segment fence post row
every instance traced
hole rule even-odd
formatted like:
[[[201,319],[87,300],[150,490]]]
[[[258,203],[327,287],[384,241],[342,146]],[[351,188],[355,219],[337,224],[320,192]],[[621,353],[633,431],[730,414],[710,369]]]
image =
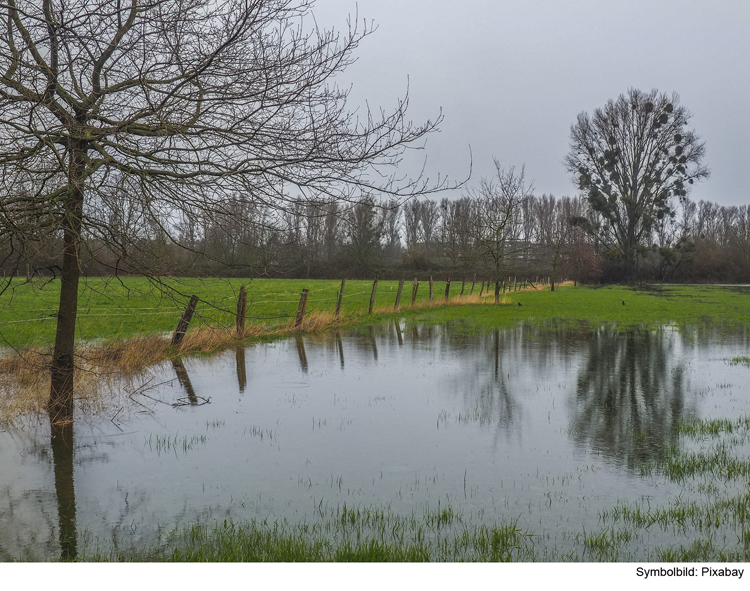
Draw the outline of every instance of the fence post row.
[[[174,347],[179,347],[188,329],[189,324],[194,313],[199,299],[197,295],[192,295],[190,300],[183,314],[178,322],[177,326],[173,335],[171,345]]]
[[[369,305],[369,309],[368,313],[372,315],[374,305],[375,297],[377,286],[378,281],[376,278],[373,283],[373,284],[370,301]]]
[[[404,282],[404,278],[400,279],[397,291],[396,300],[395,299],[394,309],[398,309],[400,305],[400,301],[402,293]]]
[[[243,284],[240,289],[237,305],[236,330],[237,336],[240,337],[244,336],[247,301],[247,292]]]
[[[303,289],[300,295],[300,299],[294,327],[296,327],[300,325],[304,317],[305,310],[306,304],[308,298],[309,290],[307,289]]]
[[[419,284],[416,277],[415,278],[413,282],[411,306],[415,306],[416,300]]]
[[[338,318],[340,314],[342,306],[344,292],[345,284],[345,279],[342,279],[340,289],[338,293],[338,297],[335,312],[335,317]]]

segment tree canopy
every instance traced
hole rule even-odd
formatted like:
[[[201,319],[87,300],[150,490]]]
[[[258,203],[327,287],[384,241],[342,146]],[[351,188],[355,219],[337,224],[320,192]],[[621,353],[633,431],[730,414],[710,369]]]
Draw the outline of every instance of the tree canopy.
[[[675,198],[683,200],[694,182],[708,176],[710,172],[702,163],[706,147],[694,130],[686,129],[691,114],[679,103],[679,95],[666,96],[653,89],[649,94],[632,88],[628,93],[608,102],[603,109],[596,109],[592,115],[581,113],[572,127],[570,152],[565,159],[566,168],[575,175],[575,181],[587,200],[590,208],[590,217],[578,219],[609,252],[611,257],[622,261],[626,269],[632,271],[639,256],[639,248],[659,220],[675,214]]]

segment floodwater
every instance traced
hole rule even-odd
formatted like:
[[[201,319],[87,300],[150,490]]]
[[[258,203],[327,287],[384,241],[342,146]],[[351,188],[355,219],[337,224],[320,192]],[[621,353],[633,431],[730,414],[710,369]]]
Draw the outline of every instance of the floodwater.
[[[309,521],[333,506],[384,507],[396,514],[419,515],[428,509],[449,506],[469,524],[516,520],[519,528],[539,534],[546,545],[565,550],[575,532],[598,530],[601,512],[625,500],[665,503],[681,493],[681,486],[658,476],[643,476],[641,468],[676,443],[675,423],[692,418],[734,418],[750,413],[749,368],[728,364],[730,358],[747,354],[750,334],[674,328],[621,332],[608,328],[574,330],[520,326],[480,335],[469,334],[450,326],[391,324],[363,332],[291,339],[226,352],[210,359],[186,359],[157,366],[122,389],[121,400],[106,413],[90,417],[78,412],[73,426],[54,431],[44,422],[0,433],[0,559],[51,559],[98,551],[122,551],[162,543],[169,534],[192,524],[255,519]],[[670,542],[655,530],[651,544]]]

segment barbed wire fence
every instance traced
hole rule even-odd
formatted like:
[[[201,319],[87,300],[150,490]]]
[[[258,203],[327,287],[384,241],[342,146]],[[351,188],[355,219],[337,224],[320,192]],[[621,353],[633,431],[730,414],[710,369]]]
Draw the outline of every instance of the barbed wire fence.
[[[80,337],[92,339],[101,338],[101,335],[85,335],[81,326],[87,319],[123,317],[122,327],[128,317],[139,321],[145,318],[172,317],[175,321],[184,315],[188,291],[196,291],[197,305],[193,311],[195,323],[202,327],[229,330],[236,324],[238,315],[236,306],[238,295],[235,284],[229,284],[233,292],[219,297],[212,295],[201,297],[199,286],[185,286],[167,298],[164,291],[153,305],[122,306],[112,294],[106,297],[113,305],[83,305],[78,314]],[[316,285],[308,290],[303,314],[340,311],[345,315],[368,313],[368,297],[371,304],[377,297],[379,309],[383,308],[386,292],[391,300],[399,282],[393,281],[381,283],[378,293],[374,293],[378,286],[377,280],[353,280],[341,294],[342,285],[338,281],[331,285]],[[288,291],[270,293],[253,289],[253,280],[249,280],[247,307],[244,319],[253,324],[274,323],[280,325],[293,320],[300,322],[300,299]],[[470,282],[471,290],[464,295],[466,280],[459,280],[461,293],[450,294],[450,279],[439,281],[434,295],[427,295],[427,289],[420,290],[419,297],[411,298],[405,296],[403,304],[399,305],[400,297],[396,297],[396,303],[388,302],[394,308],[407,308],[416,301],[434,301],[477,294],[490,296],[489,281],[485,293],[483,279],[481,293],[479,289],[480,282],[475,278]],[[15,325],[56,321],[56,315],[50,308],[23,308],[22,315],[37,314],[26,318],[7,318],[10,308],[0,309],[0,339],[11,345],[3,335],[5,326],[9,329]],[[510,278],[496,282],[496,287],[502,287],[502,293],[529,290],[547,286],[550,281],[546,278],[534,278],[539,287],[530,279]],[[166,322],[141,322],[138,333],[149,334],[170,332]],[[411,289],[416,291],[421,283],[415,280]],[[140,297],[153,295],[153,291],[140,293]],[[303,285],[305,281],[295,280],[295,284]],[[440,296],[442,288],[445,288],[445,297]]]

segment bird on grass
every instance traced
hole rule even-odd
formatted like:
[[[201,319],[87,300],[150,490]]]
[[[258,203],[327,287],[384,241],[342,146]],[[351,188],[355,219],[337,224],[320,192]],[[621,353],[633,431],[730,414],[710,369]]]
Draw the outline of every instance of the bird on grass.
[[[518,306],[522,306],[522,303],[520,302],[518,302]]]
[[[622,301],[622,305],[624,306],[625,305],[625,301]]]

